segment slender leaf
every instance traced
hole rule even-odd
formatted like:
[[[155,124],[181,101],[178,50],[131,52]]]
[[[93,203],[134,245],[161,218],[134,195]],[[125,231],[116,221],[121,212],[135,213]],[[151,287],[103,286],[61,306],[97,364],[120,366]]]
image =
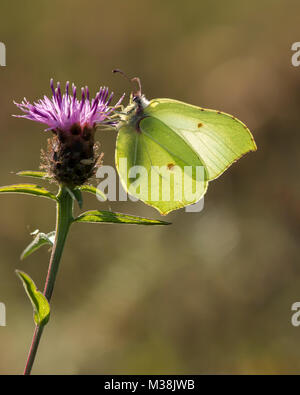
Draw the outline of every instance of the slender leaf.
[[[112,223],[127,224],[150,225],[167,225],[171,223],[163,221],[155,220],[139,217],[118,213],[107,211],[100,211],[96,210],[94,211],[88,211],[82,214],[74,220],[77,222],[98,223]]]
[[[19,193],[32,195],[39,196],[52,199],[53,200],[57,200],[56,196],[44,188],[33,184],[15,184],[13,185],[0,187],[0,193]]]
[[[42,326],[46,325],[49,320],[50,312],[50,307],[48,302],[45,296],[41,292],[37,290],[36,286],[31,278],[25,273],[16,269],[17,276],[18,275],[22,282],[26,292],[32,304],[34,311],[34,321],[38,326]]]
[[[45,179],[50,178],[47,174],[46,172],[40,171],[34,171],[29,170],[25,171],[21,171],[17,173],[16,174],[16,175],[28,177],[39,178],[43,178]]]
[[[80,208],[82,208],[83,202],[82,193],[81,195],[81,190],[76,188],[71,190],[70,189],[66,187],[66,189],[74,201],[75,200],[76,200]]]
[[[53,246],[54,242],[55,235],[55,231],[53,231],[47,234],[41,232],[37,233],[36,237],[34,239],[25,249],[22,253],[21,256],[21,260],[25,259],[27,257],[37,250],[42,246],[47,244]],[[35,231],[34,234],[36,234]]]
[[[106,201],[107,199],[106,195],[99,189],[91,185],[83,185],[78,188],[79,189],[83,192],[86,192],[91,193],[95,195],[102,201]]]

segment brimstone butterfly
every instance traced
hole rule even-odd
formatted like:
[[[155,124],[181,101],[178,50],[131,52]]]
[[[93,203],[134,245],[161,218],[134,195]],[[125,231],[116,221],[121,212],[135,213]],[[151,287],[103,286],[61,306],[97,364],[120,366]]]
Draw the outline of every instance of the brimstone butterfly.
[[[121,112],[119,121],[115,155],[117,169],[123,186],[129,194],[158,210],[161,214],[165,215],[172,211],[197,202],[202,198],[208,188],[208,182],[218,177],[234,162],[248,152],[256,150],[256,145],[252,135],[247,127],[235,117],[222,112],[203,108],[170,99],[154,99],[149,101],[142,95],[140,82],[137,77],[130,80],[138,83],[139,87],[138,91],[131,94],[129,105]],[[113,70],[124,74],[120,70]]]

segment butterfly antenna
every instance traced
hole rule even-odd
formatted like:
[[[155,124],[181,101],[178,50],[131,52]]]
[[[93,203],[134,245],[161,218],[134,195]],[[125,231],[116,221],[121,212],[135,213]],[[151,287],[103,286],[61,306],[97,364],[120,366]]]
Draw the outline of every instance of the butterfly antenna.
[[[142,95],[142,91],[140,78],[136,77],[135,77],[131,79],[131,82],[136,82],[138,86],[138,90],[132,94],[136,97],[140,97]]]
[[[139,78],[137,77],[131,78],[127,77],[129,76],[121,70],[119,69],[115,69],[111,72],[115,73],[119,73],[125,77],[130,83],[137,83],[138,87],[138,90],[134,91],[133,94],[134,97],[140,97],[142,95],[141,90],[142,92],[141,86],[141,82]]]

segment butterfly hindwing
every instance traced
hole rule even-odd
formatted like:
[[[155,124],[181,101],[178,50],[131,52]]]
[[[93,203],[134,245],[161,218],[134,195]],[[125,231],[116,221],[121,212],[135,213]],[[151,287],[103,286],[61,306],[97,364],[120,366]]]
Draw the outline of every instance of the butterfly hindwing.
[[[118,171],[124,187],[130,194],[155,208],[164,215],[172,211],[199,201],[207,189],[207,171],[202,160],[192,147],[179,135],[162,121],[152,116],[145,116],[135,127],[127,124],[120,128],[117,140],[116,151],[116,160]],[[127,167],[124,166],[124,157],[127,161]]]

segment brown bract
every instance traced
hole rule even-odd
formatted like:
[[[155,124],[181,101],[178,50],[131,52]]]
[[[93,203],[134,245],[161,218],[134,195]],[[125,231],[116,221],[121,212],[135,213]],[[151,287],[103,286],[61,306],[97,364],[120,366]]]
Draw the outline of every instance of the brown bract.
[[[48,140],[48,147],[47,152],[42,151],[42,163],[41,168],[47,171],[48,174],[60,184],[65,185],[72,188],[83,184],[94,175],[97,169],[101,164],[102,154],[99,154],[99,144],[94,141],[95,128],[88,127],[86,126],[82,128],[79,124],[74,124],[68,132],[60,130],[53,131],[54,136]]]

